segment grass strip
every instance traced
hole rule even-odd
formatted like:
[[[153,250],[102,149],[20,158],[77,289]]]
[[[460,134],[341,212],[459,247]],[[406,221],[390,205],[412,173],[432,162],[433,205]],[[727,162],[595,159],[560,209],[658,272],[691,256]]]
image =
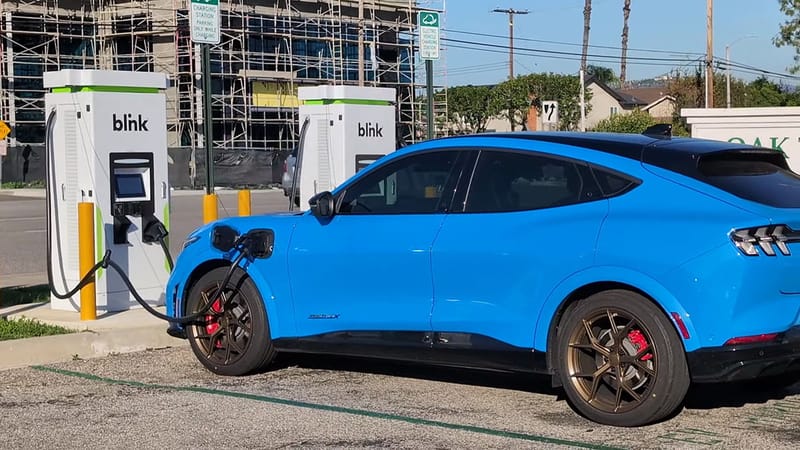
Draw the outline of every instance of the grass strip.
[[[22,318],[23,319],[12,319],[0,318],[0,341],[18,339],[74,333],[76,331],[59,326],[44,324],[34,320]]]

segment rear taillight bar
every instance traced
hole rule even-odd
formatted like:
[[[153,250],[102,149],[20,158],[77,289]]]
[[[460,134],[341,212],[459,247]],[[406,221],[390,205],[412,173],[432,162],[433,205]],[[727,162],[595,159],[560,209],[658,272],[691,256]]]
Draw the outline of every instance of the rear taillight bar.
[[[735,246],[745,255],[750,256],[759,256],[759,247],[766,256],[777,256],[776,248],[783,255],[787,256],[791,254],[788,244],[794,242],[800,242],[800,232],[794,231],[786,225],[769,225],[735,230],[731,231],[730,237]]]

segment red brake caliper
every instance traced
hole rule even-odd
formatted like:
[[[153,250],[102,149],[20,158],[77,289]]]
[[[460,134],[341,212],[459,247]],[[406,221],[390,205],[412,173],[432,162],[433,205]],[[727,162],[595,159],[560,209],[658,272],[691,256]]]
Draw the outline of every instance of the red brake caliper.
[[[628,334],[628,338],[632,344],[637,348],[637,354],[648,348],[649,344],[644,336],[641,331],[637,330],[633,330]],[[652,353],[647,353],[641,357],[641,361],[647,361],[653,358]]]
[[[209,314],[205,316],[206,326],[205,326],[207,334],[210,336],[220,329],[219,319],[215,319],[214,315]],[[220,299],[216,299],[213,303],[211,307],[211,311],[218,313],[222,313],[222,305]],[[220,340],[217,340],[214,344],[215,348],[221,348],[222,344]]]

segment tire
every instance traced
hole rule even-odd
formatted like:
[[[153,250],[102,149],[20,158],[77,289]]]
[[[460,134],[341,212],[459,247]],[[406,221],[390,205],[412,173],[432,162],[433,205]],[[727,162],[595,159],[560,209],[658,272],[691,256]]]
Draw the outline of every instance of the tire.
[[[557,369],[568,399],[575,410],[586,418],[602,424],[628,427],[646,425],[660,420],[673,413],[681,406],[690,385],[690,378],[683,347],[675,328],[659,308],[641,295],[626,290],[610,290],[593,295],[577,304],[567,312],[559,324],[556,341]],[[621,387],[618,381],[617,373],[623,374]]]
[[[203,365],[215,374],[230,376],[239,376],[263,369],[273,360],[276,352],[272,344],[267,316],[263,300],[254,283],[242,270],[237,268],[230,278],[220,297],[224,298],[223,303],[218,300],[205,317],[191,324],[187,328],[190,345],[195,355]],[[206,273],[191,288],[187,302],[187,313],[192,314],[201,310],[209,301],[228,272],[229,267],[221,267]]]

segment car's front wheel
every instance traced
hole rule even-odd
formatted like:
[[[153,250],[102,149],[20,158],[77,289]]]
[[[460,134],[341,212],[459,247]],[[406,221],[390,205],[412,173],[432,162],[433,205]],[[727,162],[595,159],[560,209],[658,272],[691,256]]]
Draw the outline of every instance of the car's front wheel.
[[[566,313],[559,325],[557,334],[558,370],[567,396],[574,408],[585,417],[600,423],[617,426],[638,426],[655,422],[674,412],[681,404],[688,390],[690,379],[682,345],[674,327],[661,310],[647,299],[633,292],[621,290],[612,290],[599,293],[579,302]]]
[[[243,375],[263,368],[271,362],[275,355],[275,351],[271,341],[266,311],[262,298],[252,280],[240,269],[236,269],[219,295],[214,296],[230,268],[221,267],[204,274],[191,289],[187,301],[187,313],[193,314],[202,310],[211,302],[210,308],[202,318],[189,325],[187,334],[194,354],[206,368],[217,374],[234,376]]]

